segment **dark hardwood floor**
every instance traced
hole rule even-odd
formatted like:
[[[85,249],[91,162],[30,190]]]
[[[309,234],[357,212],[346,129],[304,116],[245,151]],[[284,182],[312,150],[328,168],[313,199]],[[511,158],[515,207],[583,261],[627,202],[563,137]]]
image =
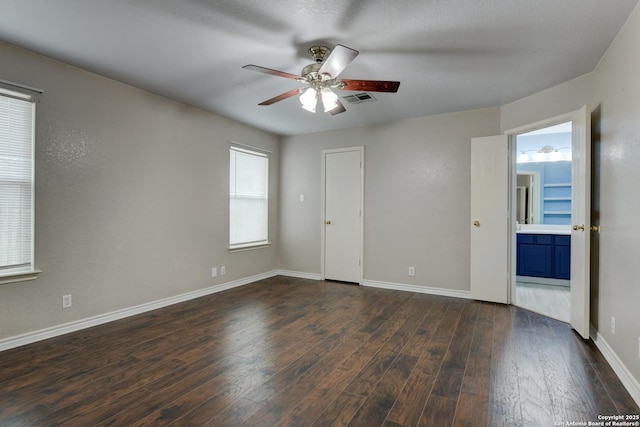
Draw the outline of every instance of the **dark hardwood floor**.
[[[0,353],[0,426],[135,426],[139,425],[210,426],[320,426],[337,425],[370,426],[553,426],[555,422],[598,421],[598,415],[636,414],[640,411],[594,344],[578,337],[566,324],[514,307],[451,298],[281,277],[277,277],[115,322]]]

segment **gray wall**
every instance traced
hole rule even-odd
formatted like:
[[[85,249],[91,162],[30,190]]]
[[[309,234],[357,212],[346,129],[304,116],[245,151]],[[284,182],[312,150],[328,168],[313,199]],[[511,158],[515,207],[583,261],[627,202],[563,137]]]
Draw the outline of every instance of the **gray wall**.
[[[277,137],[241,124],[133,88],[55,61],[0,43],[0,59],[2,78],[41,88],[46,92],[38,98],[36,140],[36,265],[44,272],[34,281],[0,285],[0,339],[181,294],[275,269],[277,265],[279,158]],[[274,241],[272,248],[229,254],[228,249],[228,140],[261,147],[272,151],[270,234]],[[61,310],[61,295],[73,294],[73,308]],[[211,278],[211,267],[226,265],[227,276]]]
[[[593,323],[634,376],[637,384],[640,380],[640,262],[640,227],[637,220],[640,209],[638,190],[640,183],[640,79],[640,5],[635,10],[599,65],[594,74],[594,91],[591,104],[594,111],[594,193],[594,217],[603,229],[595,242],[599,255],[595,266]],[[611,316],[616,317],[616,335],[611,335],[609,328]]]
[[[321,273],[321,153],[322,149],[365,146],[364,278],[368,280],[443,288],[453,290],[469,290],[469,214],[470,188],[470,138],[499,133],[499,108],[493,108],[412,119],[377,126],[287,137],[283,139],[281,149],[281,266],[286,269],[310,273]],[[408,266],[416,266],[416,277],[407,277]],[[305,202],[299,202],[299,194],[305,194]],[[363,105],[351,108],[367,108]]]
[[[592,72],[554,87],[550,88],[501,107],[501,131],[506,131],[564,114],[578,109],[591,102]]]

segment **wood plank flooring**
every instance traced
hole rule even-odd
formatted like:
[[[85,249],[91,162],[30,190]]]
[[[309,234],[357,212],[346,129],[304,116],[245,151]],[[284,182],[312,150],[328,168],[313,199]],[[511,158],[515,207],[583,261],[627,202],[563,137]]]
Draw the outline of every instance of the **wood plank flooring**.
[[[0,426],[339,426],[553,426],[555,422],[598,421],[598,415],[639,414],[639,409],[592,342],[582,340],[566,324],[515,307],[450,298],[283,277],[274,278],[86,330],[0,353]]]

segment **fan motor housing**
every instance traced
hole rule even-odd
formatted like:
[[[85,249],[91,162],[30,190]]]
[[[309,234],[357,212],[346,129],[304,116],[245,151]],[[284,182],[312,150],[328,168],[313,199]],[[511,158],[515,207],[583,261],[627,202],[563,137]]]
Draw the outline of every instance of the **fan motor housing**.
[[[320,74],[319,72],[324,62],[331,52],[329,48],[325,46],[311,46],[308,51],[309,54],[315,62],[306,66],[302,70],[301,75],[309,85],[315,85],[319,87],[329,85],[329,80],[333,79],[327,74]]]
[[[330,49],[325,46],[311,46],[308,51],[309,55],[313,58],[316,63],[322,63],[330,53]]]
[[[308,79],[310,78],[314,80],[314,74],[317,79],[318,72],[322,65],[321,61],[320,63],[313,63],[306,66],[302,69],[301,76],[302,76]]]

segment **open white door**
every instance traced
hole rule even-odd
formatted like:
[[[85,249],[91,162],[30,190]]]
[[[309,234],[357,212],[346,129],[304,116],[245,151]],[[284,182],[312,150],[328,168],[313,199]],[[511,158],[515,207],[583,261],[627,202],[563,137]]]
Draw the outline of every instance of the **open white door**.
[[[590,232],[591,228],[590,217],[591,161],[590,110],[584,105],[581,109],[571,114],[572,128],[572,217],[571,246],[570,295],[571,303],[570,324],[584,339],[589,338],[590,312]]]
[[[508,164],[508,137],[503,135],[471,139],[471,186],[470,251],[470,292],[473,299],[503,303],[508,303],[508,246],[509,238],[508,205],[509,171]]]
[[[323,244],[322,253],[322,277],[326,279],[357,283],[362,282],[363,223],[362,219],[363,201],[363,146],[345,149],[327,150],[323,151],[323,219],[322,240]]]

